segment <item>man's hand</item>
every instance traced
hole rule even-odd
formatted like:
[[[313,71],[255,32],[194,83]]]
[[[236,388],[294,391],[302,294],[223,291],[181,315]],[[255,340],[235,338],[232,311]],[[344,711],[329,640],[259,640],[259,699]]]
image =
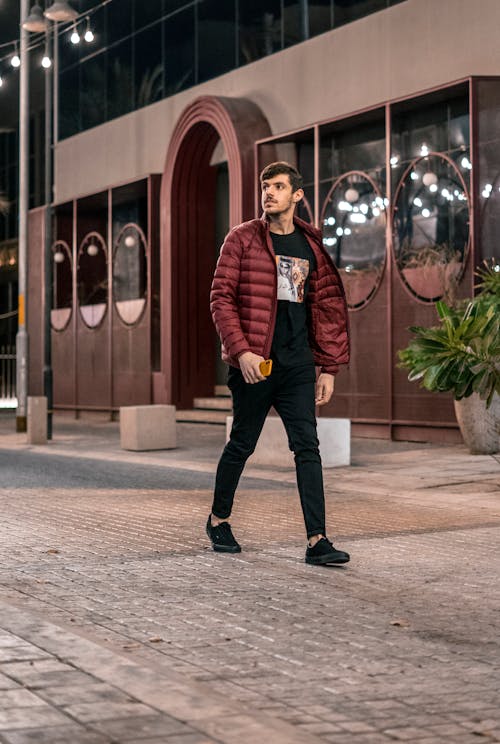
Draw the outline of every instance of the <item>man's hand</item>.
[[[326,373],[321,373],[316,383],[316,394],[315,401],[316,405],[321,406],[329,402],[334,391],[334,387],[335,379],[333,375]]]
[[[245,352],[238,359],[241,371],[243,375],[245,382],[249,384],[254,384],[266,379],[260,371],[259,366],[264,359],[263,357],[251,352]]]

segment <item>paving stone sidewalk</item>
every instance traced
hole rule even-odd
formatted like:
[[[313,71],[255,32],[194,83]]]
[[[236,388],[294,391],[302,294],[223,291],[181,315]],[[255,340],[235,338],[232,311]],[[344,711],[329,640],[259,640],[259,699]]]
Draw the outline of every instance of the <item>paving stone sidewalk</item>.
[[[463,448],[362,441],[354,441],[353,466],[326,471],[327,507],[336,541],[351,552],[353,560],[347,568],[321,569],[305,565],[303,527],[292,471],[250,468],[240,487],[233,523],[245,550],[238,557],[213,554],[203,534],[215,464],[224,434],[216,427],[182,426],[180,450],[168,453],[124,453],[119,450],[116,424],[63,421],[58,423],[54,442],[43,448],[29,447],[0,420],[0,503],[2,508],[0,578],[0,743],[19,744],[30,742],[73,744],[97,742],[283,744],[301,741],[364,744],[400,741],[439,744],[500,741],[499,614],[500,463],[493,457],[470,457]]]

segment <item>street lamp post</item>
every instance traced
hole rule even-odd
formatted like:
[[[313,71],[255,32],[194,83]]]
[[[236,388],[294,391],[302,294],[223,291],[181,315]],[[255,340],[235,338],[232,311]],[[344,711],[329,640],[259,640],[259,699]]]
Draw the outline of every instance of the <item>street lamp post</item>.
[[[28,335],[26,327],[25,302],[27,285],[27,247],[28,225],[29,173],[29,78],[28,55],[28,32],[23,27],[23,22],[27,18],[29,9],[29,0],[20,0],[20,17],[21,21],[20,44],[20,59],[19,132],[19,236],[18,259],[18,331],[16,337],[16,392],[18,403],[16,419],[16,431],[25,432],[27,428],[28,349]]]
[[[53,274],[52,251],[52,218],[53,184],[52,153],[54,138],[57,138],[58,122],[57,62],[58,58],[58,22],[74,21],[78,14],[67,2],[53,2],[43,13],[37,1],[29,13],[29,0],[21,0],[21,15],[20,140],[19,257],[19,330],[16,339],[18,406],[17,431],[26,431],[27,372],[28,366],[28,342],[24,310],[26,291],[26,277],[29,156],[28,143],[29,121],[29,106],[27,86],[28,76],[28,55],[27,42],[28,32],[46,32],[46,47],[43,65],[45,70],[45,225],[43,245],[44,267],[44,352],[43,385],[44,394],[47,399],[47,438],[52,439],[53,381],[51,354],[51,319]],[[55,64],[53,69],[50,54],[51,26],[46,19],[53,21],[53,48]]]

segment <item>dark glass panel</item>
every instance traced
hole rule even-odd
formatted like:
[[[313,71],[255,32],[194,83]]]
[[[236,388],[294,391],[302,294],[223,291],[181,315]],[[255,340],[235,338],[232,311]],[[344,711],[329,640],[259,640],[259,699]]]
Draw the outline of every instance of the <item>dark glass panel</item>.
[[[180,0],[174,3],[162,0],[134,0],[135,23],[134,23],[136,31],[140,30],[146,26],[159,21],[168,10],[164,10],[164,4],[174,6],[171,10],[175,10],[179,7],[187,3]]]
[[[480,259],[496,258],[497,264],[500,263],[499,237],[500,233],[500,80],[483,80],[476,82],[478,115],[478,146],[479,222],[479,237],[478,264]]]
[[[134,40],[135,50],[134,54],[135,66],[134,74],[135,86],[135,108],[139,108],[160,100],[164,97],[164,88],[162,56],[162,33],[161,24],[157,24],[142,32],[135,35]]]
[[[108,46],[129,36],[133,31],[133,22],[134,0],[119,0],[119,3],[115,1],[105,6],[106,14],[106,18],[107,40]],[[146,4],[152,0],[147,0]]]
[[[106,56],[104,52],[87,60],[81,64],[80,71],[80,109],[81,129],[85,130],[103,123],[106,119]]]
[[[281,21],[281,5],[280,0],[257,0],[251,3],[240,0],[239,7],[239,64],[243,65],[273,53],[280,50],[282,46]]]
[[[198,82],[208,80],[232,69],[236,66],[236,0],[201,0],[198,5]]]
[[[164,25],[164,65],[165,95],[172,95],[194,84],[195,78],[195,19],[194,8],[191,7],[165,20]]]
[[[128,39],[109,49],[107,55],[107,103],[108,107],[107,116],[108,120],[118,117],[133,110],[133,78],[132,53],[132,41]]]
[[[79,91],[79,81],[80,67],[76,66],[60,74],[59,79],[59,137],[63,139],[75,134],[81,130],[80,112]]]
[[[333,0],[333,26],[337,27],[356,20],[372,13],[386,8],[388,4],[387,0]]]
[[[331,29],[333,24],[333,0],[311,0],[309,3],[309,36],[312,37],[325,32]]]
[[[282,5],[283,11],[283,47],[291,46],[304,40],[308,35],[308,19],[307,4],[303,4],[298,0],[283,0]]]

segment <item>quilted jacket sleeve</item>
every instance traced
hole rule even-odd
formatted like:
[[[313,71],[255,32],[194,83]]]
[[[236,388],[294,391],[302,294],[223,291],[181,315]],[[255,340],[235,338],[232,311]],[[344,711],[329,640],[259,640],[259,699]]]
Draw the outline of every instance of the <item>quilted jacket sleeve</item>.
[[[242,330],[238,307],[238,293],[240,278],[242,246],[238,232],[235,228],[227,236],[221,249],[212,284],[210,299],[210,307],[213,321],[224,348],[231,357],[238,358],[243,353],[251,350]]]

